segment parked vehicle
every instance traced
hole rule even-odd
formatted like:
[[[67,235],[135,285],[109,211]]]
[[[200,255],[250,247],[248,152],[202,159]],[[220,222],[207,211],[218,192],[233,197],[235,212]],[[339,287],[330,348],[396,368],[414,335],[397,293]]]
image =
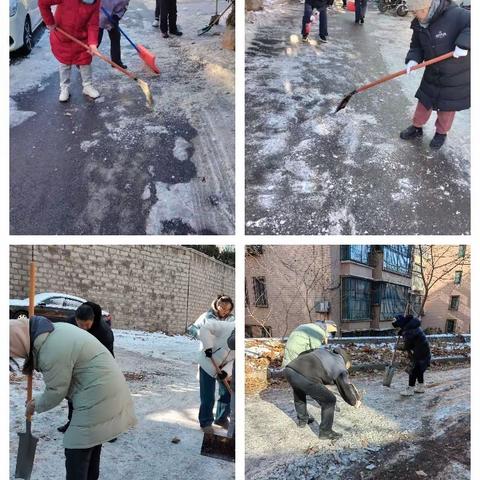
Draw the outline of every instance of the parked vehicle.
[[[64,321],[73,315],[78,307],[88,300],[68,294],[54,292],[38,293],[34,299],[35,306],[34,311],[35,315],[40,315],[49,319],[53,322]],[[29,298],[23,299],[11,299],[9,304],[10,318],[14,319],[21,318],[28,318],[28,312]],[[111,322],[112,318],[109,312],[102,310],[102,317],[111,327]]]
[[[397,15],[403,17],[407,15],[408,11],[407,0],[378,0],[378,8],[380,12],[385,13],[389,10],[395,10]]]
[[[460,6],[468,10],[472,9],[471,8],[471,0],[465,0],[460,2]]]
[[[33,47],[33,33],[42,23],[42,19],[37,0],[9,0],[10,32],[9,38],[10,52],[21,49],[25,53],[29,53]]]

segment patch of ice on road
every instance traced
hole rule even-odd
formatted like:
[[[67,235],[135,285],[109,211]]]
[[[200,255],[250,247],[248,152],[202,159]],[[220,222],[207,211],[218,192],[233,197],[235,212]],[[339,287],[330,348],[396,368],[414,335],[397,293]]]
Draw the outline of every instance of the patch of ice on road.
[[[99,141],[98,139],[96,140],[89,141],[87,140],[81,142],[80,147],[82,151],[86,152],[93,147],[98,145]]]
[[[235,74],[229,69],[227,69],[218,64],[208,63],[205,68],[205,72],[207,79],[220,84],[229,92],[234,93],[235,79]]]
[[[192,145],[186,140],[182,137],[176,137],[175,141],[175,145],[173,150],[173,154],[176,159],[182,162],[188,160],[189,156],[190,156],[188,150],[192,148]]]
[[[146,201],[146,200],[150,199],[151,195],[150,185],[148,183],[145,188],[143,193],[141,197],[142,199],[142,200]]]
[[[167,134],[169,133],[168,129],[164,126],[160,125],[146,125],[144,128],[147,133]]]
[[[26,111],[18,110],[17,102],[10,98],[10,127],[15,127],[23,123],[23,122],[36,115],[36,112],[30,111]]]
[[[155,182],[155,188],[156,202],[151,208],[146,221],[146,231],[147,235],[159,235],[164,234],[162,222],[177,219],[181,219],[183,223],[187,223],[195,230],[197,218],[199,217],[199,212],[194,212],[192,205],[186,202],[192,199],[191,187],[189,183],[173,184],[169,184],[162,182]]]
[[[302,160],[295,160],[290,158],[285,161],[285,170],[293,176],[289,183],[292,191],[296,193],[306,194],[314,192],[318,184],[318,179],[316,178],[316,174],[306,162]]]
[[[21,93],[26,92],[32,89],[40,89],[44,88],[43,82],[50,76],[58,71],[58,63],[51,51],[49,41],[49,33],[45,32],[27,58],[22,59],[10,65],[9,73],[10,77],[10,96],[14,96]]]
[[[279,133],[265,140],[261,149],[259,152],[260,157],[264,156],[280,154],[286,149],[287,145],[287,141],[288,133]]]
[[[328,233],[331,235],[347,235],[345,234],[353,235],[357,234],[355,218],[353,214],[347,210],[347,207],[344,207],[334,212],[329,213],[329,217],[328,221],[329,225]]]

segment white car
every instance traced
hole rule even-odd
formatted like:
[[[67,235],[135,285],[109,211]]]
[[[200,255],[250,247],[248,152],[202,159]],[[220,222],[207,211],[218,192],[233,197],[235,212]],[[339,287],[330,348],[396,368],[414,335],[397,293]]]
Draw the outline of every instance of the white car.
[[[9,0],[10,30],[10,35],[9,42],[11,51],[22,49],[25,53],[29,53],[33,47],[33,33],[38,26],[42,23],[42,19],[38,5],[38,0]]]

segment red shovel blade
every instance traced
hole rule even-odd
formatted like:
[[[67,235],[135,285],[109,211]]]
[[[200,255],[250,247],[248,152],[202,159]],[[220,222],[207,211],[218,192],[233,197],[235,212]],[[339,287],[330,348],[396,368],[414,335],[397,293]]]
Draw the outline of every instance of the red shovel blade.
[[[151,70],[157,74],[161,73],[160,72],[160,69],[156,66],[155,61],[155,56],[146,48],[142,45],[138,44],[136,45],[140,57]]]

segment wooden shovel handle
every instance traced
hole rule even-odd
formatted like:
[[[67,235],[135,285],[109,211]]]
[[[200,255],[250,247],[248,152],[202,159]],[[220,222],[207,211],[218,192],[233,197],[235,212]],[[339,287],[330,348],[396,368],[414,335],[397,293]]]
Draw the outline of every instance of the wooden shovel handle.
[[[76,43],[81,46],[87,50],[93,55],[95,55],[115,68],[127,76],[137,81],[136,75],[121,67],[117,64],[99,52],[92,52],[89,46],[63,30],[57,26],[55,26],[55,29],[64,35],[72,41]]]
[[[222,381],[230,395],[232,395],[232,390],[226,379],[223,379]],[[218,376],[221,372],[221,371],[212,357],[210,357],[210,358],[215,369]]]
[[[393,79],[406,74],[406,68],[396,72],[383,77],[370,83],[358,88],[356,91],[358,93],[364,91],[382,83],[386,82]],[[429,60],[423,62],[411,68],[411,70],[415,70],[419,69],[424,68],[435,63],[437,63],[452,57],[454,52],[449,52],[447,53]]]
[[[35,295],[36,273],[36,268],[35,263],[33,259],[33,252],[32,255],[32,259],[30,264],[29,287],[29,305],[28,310],[30,319],[34,316],[35,300]],[[32,398],[33,382],[33,378],[31,374],[27,378],[27,402],[29,402]],[[27,421],[30,422],[31,420],[31,415],[27,415]]]

